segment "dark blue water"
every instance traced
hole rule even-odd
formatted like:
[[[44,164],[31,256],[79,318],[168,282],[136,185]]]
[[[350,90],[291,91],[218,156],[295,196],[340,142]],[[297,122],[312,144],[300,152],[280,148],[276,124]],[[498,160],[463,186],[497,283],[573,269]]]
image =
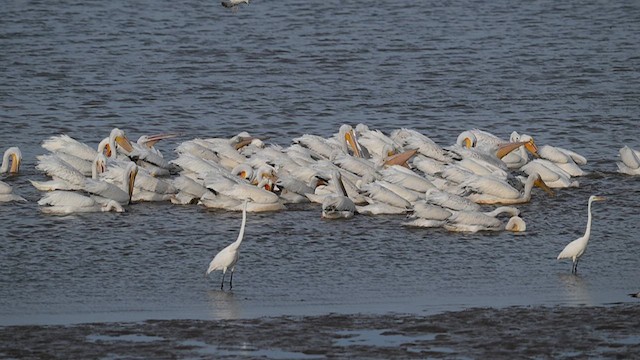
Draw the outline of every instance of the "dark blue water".
[[[542,304],[600,304],[627,300],[626,293],[639,290],[637,219],[638,180],[615,173],[617,152],[625,144],[638,148],[640,100],[640,5],[634,2],[545,1],[516,4],[506,1],[422,2],[256,1],[232,13],[213,1],[59,1],[11,1],[4,5],[0,19],[0,150],[19,145],[24,155],[21,175],[2,178],[30,203],[0,205],[0,323],[57,323],[155,318],[231,318],[278,314],[314,314],[330,312],[429,312],[467,307]],[[237,236],[240,214],[206,210],[199,206],[142,203],[129,206],[126,213],[54,217],[41,214],[36,203],[41,196],[27,181],[45,179],[35,168],[41,141],[62,132],[94,146],[116,125],[134,139],[143,134],[178,130],[183,135],[158,145],[170,160],[178,143],[195,137],[232,136],[244,129],[268,142],[288,146],[292,139],[306,133],[330,137],[344,123],[363,123],[385,132],[402,127],[415,128],[443,146],[452,144],[460,132],[477,126],[506,138],[514,130],[533,135],[537,143],[567,147],[589,158],[579,188],[561,190],[554,199],[535,191],[532,203],[520,207],[528,228],[526,233],[457,234],[438,229],[411,229],[400,226],[403,216],[357,217],[349,221],[329,222],[321,220],[319,206],[299,206],[280,213],[250,214],[232,292],[218,291],[219,273],[207,281],[202,276],[213,255]],[[577,276],[569,275],[571,264],[554,260],[565,244],[584,233],[587,197],[595,193],[609,196],[609,201],[595,204],[592,239]]]

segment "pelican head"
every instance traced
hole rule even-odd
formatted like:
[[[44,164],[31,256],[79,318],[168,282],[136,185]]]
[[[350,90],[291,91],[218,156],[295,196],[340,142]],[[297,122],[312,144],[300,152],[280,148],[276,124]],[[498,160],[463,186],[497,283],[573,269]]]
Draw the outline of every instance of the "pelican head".
[[[526,231],[526,224],[523,219],[518,216],[512,216],[507,223],[505,227],[505,231],[506,230],[514,232],[522,232]]]
[[[0,167],[0,173],[5,173],[10,172],[8,173],[16,174],[19,172],[19,168],[22,160],[22,153],[18,147],[9,147],[4,153],[2,163]]]
[[[179,135],[178,133],[159,133],[161,134],[147,135],[143,135],[138,138],[137,143],[138,144],[142,146],[146,147],[150,149],[159,141],[165,139],[173,138]]]
[[[113,139],[113,141],[123,148],[126,152],[130,152],[129,153],[133,151],[133,147],[131,143],[128,139],[123,131],[117,128],[115,128],[111,131],[110,135],[110,139]],[[111,149],[112,152],[115,149]]]
[[[538,149],[534,141],[533,137],[532,137],[528,135],[522,135],[520,140],[526,142],[524,145],[525,149],[530,152],[533,156],[539,158]]]
[[[466,148],[471,148],[476,147],[477,143],[477,138],[472,132],[467,130],[467,131],[462,132],[458,137],[455,143]]]
[[[356,134],[353,128],[350,125],[344,124],[340,128],[339,133],[343,136],[348,148],[350,147],[355,157],[362,157],[361,149],[359,144],[357,140]]]

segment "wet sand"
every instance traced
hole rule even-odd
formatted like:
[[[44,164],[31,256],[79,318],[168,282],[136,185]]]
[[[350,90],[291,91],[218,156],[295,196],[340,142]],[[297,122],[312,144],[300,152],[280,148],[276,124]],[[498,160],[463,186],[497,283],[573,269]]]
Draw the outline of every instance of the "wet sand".
[[[619,304],[610,306],[590,307],[539,307],[477,308],[424,316],[409,314],[365,315],[367,314],[309,316],[295,317],[289,316],[236,320],[153,320],[131,323],[100,323],[63,326],[10,326],[0,328],[0,357],[28,359],[148,358],[163,359],[186,358],[215,358],[220,359],[249,358],[300,359],[340,358],[555,358],[612,358],[623,359],[640,358],[640,330],[638,326],[640,306],[633,304]]]

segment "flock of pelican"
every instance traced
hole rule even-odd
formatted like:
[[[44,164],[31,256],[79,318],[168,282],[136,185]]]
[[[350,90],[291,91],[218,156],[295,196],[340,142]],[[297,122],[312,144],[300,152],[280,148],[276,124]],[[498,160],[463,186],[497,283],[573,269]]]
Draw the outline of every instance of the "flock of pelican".
[[[242,233],[228,252],[229,264],[213,261],[208,271],[231,268],[232,274],[246,219],[246,212],[280,211],[295,203],[316,203],[320,205],[322,219],[350,218],[356,215],[405,214],[404,226],[421,227],[439,227],[452,231],[468,232],[505,230],[519,232],[526,230],[526,224],[515,205],[530,202],[535,186],[553,195],[553,188],[578,187],[576,178],[585,174],[581,167],[588,159],[573,151],[549,145],[538,146],[530,135],[513,132],[508,140],[478,129],[461,132],[452,146],[441,147],[428,137],[414,130],[402,128],[387,134],[359,123],[355,128],[346,124],[328,138],[307,134],[294,139],[288,147],[268,144],[244,131],[230,138],[197,138],[182,142],[175,150],[177,157],[168,161],[155,146],[158,141],[178,136],[174,134],[143,135],[135,142],[130,141],[122,130],[115,128],[95,148],[64,135],[53,136],[43,141],[42,146],[48,153],[37,156],[37,169],[47,176],[47,181],[29,180],[43,194],[38,203],[43,213],[58,214],[110,211],[123,212],[132,202],[169,201],[175,204],[200,204],[208,208],[243,211]],[[588,243],[591,225],[591,202],[604,199],[593,195],[589,201],[589,216],[585,235],[569,244],[557,257],[573,259],[573,273]],[[640,176],[640,152],[624,146],[619,152],[618,173]],[[23,158],[18,147],[11,147],[4,152],[0,173],[18,174]],[[10,185],[0,181],[0,202],[28,201],[15,193]]]
[[[471,232],[493,230],[525,231],[526,225],[515,205],[529,202],[536,185],[552,195],[552,188],[576,187],[587,160],[573,151],[548,145],[538,146],[530,135],[513,132],[508,140],[478,129],[462,132],[451,146],[441,147],[428,137],[414,130],[402,128],[387,134],[359,123],[356,127],[344,124],[329,138],[306,134],[294,139],[288,147],[269,145],[245,132],[229,138],[197,138],[182,142],[175,150],[177,157],[168,161],[155,146],[158,141],[178,135],[174,134],[143,135],[135,142],[130,141],[122,130],[115,128],[95,148],[64,135],[53,136],[43,141],[42,146],[48,152],[37,157],[37,168],[49,178],[45,181],[29,180],[44,195],[38,202],[43,212],[58,214],[98,211],[123,211],[131,202],[154,201],[170,201],[176,204],[199,204],[211,208],[240,211],[245,201],[249,212],[285,210],[288,204],[310,202],[321,204],[322,217],[328,219],[349,218],[355,215],[409,214],[403,226],[442,227],[451,231]],[[626,146],[620,150],[619,173],[640,175],[640,153]],[[18,173],[22,158],[19,148],[13,147],[5,151],[0,172]],[[0,201],[25,201],[4,182],[0,182]]]

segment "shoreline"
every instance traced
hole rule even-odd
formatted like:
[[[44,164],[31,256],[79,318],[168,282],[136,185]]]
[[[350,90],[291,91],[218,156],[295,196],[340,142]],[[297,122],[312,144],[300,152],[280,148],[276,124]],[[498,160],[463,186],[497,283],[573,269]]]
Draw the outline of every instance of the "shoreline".
[[[232,320],[148,320],[140,322],[118,322],[36,326],[0,326],[0,356],[7,358],[97,358],[108,357],[201,358],[214,356],[218,358],[243,358],[252,357],[313,359],[354,357],[365,358],[484,358],[545,357],[559,358],[581,356],[640,358],[640,337],[637,330],[637,319],[640,314],[640,305],[621,303],[602,306],[515,306],[503,308],[473,308],[427,315],[397,313],[381,314],[331,314],[316,316],[282,316]]]

